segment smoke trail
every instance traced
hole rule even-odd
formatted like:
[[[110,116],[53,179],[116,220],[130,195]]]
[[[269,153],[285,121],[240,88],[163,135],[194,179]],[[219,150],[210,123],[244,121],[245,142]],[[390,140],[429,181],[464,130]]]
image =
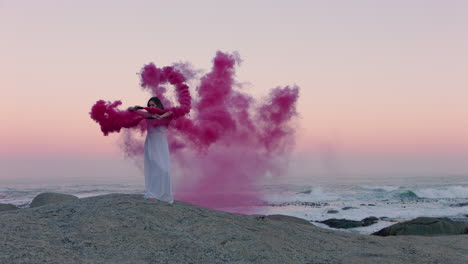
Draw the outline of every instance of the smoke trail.
[[[133,113],[126,111],[119,110],[117,107],[123,103],[121,101],[107,102],[103,100],[99,100],[92,108],[90,114],[91,118],[100,124],[101,130],[105,136],[112,132],[119,132],[123,128],[129,128],[137,126],[144,118]]]
[[[166,89],[159,85],[168,82],[175,86],[178,98],[179,106],[163,110],[158,108],[151,108],[145,107],[144,109],[151,113],[162,114],[171,110],[172,114],[168,119],[152,121],[154,124],[158,123],[166,125],[173,119],[176,119],[189,113],[191,108],[191,98],[188,87],[185,83],[186,79],[178,70],[173,67],[165,67],[161,69],[157,68],[152,62],[144,66],[140,74],[142,87],[152,89],[153,94],[160,95],[161,99],[166,106],[170,106],[170,101],[166,99],[163,95]],[[99,100],[92,108],[90,114],[91,118],[99,124],[104,135],[106,136],[111,132],[119,132],[123,128],[129,128],[137,126],[144,118],[133,112],[119,110],[117,107],[123,103],[119,100],[112,103]],[[140,130],[145,129],[140,126]]]
[[[236,89],[235,68],[240,60],[238,55],[218,52],[213,60],[212,70],[201,78],[194,97],[190,117],[180,117],[172,121],[167,134],[172,157],[173,165],[181,179],[175,187],[175,199],[185,201],[212,208],[238,212],[245,212],[259,201],[258,193],[255,189],[255,182],[264,177],[267,173],[280,174],[286,165],[288,156],[294,144],[294,130],[291,122],[296,115],[296,104],[299,94],[299,86],[273,88],[265,100],[259,101],[242,91]],[[141,71],[141,86],[160,98],[166,106],[172,104],[165,96],[166,88],[160,85],[165,80],[160,71],[156,70],[149,63]],[[133,128],[123,139],[123,149],[128,156],[142,155],[142,141],[132,137],[132,133],[141,132],[143,128],[141,126],[137,129]],[[184,76],[195,76],[194,72],[184,69]],[[187,103],[181,99],[179,94],[178,100]]]

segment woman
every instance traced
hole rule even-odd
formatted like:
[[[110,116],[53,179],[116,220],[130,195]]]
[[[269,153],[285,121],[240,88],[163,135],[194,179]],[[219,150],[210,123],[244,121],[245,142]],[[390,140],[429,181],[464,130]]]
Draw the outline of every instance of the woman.
[[[128,108],[129,111],[134,112],[142,116],[153,120],[147,120],[147,134],[144,147],[144,164],[145,186],[145,199],[152,200],[159,200],[173,203],[173,198],[171,181],[170,176],[170,159],[168,145],[166,135],[166,129],[168,124],[170,123],[172,112],[167,112],[161,115],[148,113],[150,109],[148,111],[140,110],[144,107],[136,106]],[[157,108],[164,109],[164,107],[158,97],[151,97],[147,104],[148,108]]]

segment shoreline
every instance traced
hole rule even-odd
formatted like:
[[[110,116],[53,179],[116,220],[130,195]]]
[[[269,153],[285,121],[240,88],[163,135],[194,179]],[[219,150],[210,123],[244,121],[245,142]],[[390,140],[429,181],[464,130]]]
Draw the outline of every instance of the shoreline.
[[[468,222],[468,214],[463,218],[451,216],[432,216],[422,215],[409,218],[389,218],[386,220],[380,219],[374,224],[367,226],[351,228],[339,228],[331,227],[323,223],[319,220],[309,219],[294,215],[294,214],[281,213],[281,215],[289,216],[299,218],[309,222],[315,226],[335,231],[351,233],[365,235],[369,235],[382,229],[391,226],[395,224],[406,222],[422,217],[448,218],[453,221],[462,222]],[[107,193],[105,192],[101,194],[91,195],[75,195],[80,199],[86,198],[97,197],[105,195],[115,194],[136,195],[140,195],[140,193]],[[21,203],[20,206],[16,205],[20,209],[28,209],[33,199],[31,199],[26,202]],[[327,219],[341,219],[354,221],[358,221],[361,219],[351,219],[336,217],[331,213]],[[274,213],[266,215],[253,213],[254,214],[246,214],[240,213],[241,215],[256,216],[261,216],[259,215],[268,216]],[[221,210],[217,210],[230,213],[229,211]],[[259,208],[266,205],[264,204],[258,207]],[[209,209],[211,210],[215,210],[217,209]]]
[[[133,263],[304,263],[386,263],[390,264],[415,263],[435,263],[456,264],[468,262],[468,235],[459,235],[430,237],[418,236],[393,236],[385,237],[330,230],[282,217],[275,219],[265,217],[236,214],[213,210],[184,202],[176,201],[170,205],[164,202],[144,200],[142,195],[114,193],[48,204],[36,207],[0,212],[0,219],[3,244],[0,248],[0,263]]]

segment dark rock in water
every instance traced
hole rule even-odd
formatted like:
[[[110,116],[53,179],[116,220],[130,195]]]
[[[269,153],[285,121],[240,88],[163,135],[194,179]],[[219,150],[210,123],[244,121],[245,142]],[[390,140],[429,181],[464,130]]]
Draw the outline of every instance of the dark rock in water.
[[[355,207],[351,207],[350,206],[342,208],[342,210],[347,210],[354,209],[358,209]]]
[[[468,234],[468,222],[459,222],[444,218],[420,217],[409,221],[400,223],[384,228],[376,232],[372,235],[385,236],[411,235],[428,236],[436,236],[453,235]]]
[[[275,215],[270,215],[266,216],[266,218],[272,220],[285,222],[290,223],[295,223],[302,224],[311,225],[313,224],[304,219],[296,217],[284,215],[277,214]]]
[[[77,197],[72,195],[57,193],[47,192],[49,193],[42,193],[36,196],[33,200],[30,205],[30,207],[36,207],[52,203],[58,203],[70,200],[76,200],[79,198]]]
[[[337,210],[328,210],[327,213],[330,214],[336,214],[340,212]]]
[[[307,191],[298,192],[297,194],[311,194],[312,190],[305,190]]]
[[[309,225],[291,223],[253,216],[221,212],[179,201],[169,204],[164,202],[144,200],[143,195],[131,194],[107,194],[33,208],[0,212],[0,263],[65,263],[69,264],[88,263],[117,263],[121,264],[152,263],[184,264],[189,263],[256,263],[260,264],[283,263],[384,263],[388,264],[417,263],[434,263],[453,264],[468,263],[468,236],[432,237],[413,237],[409,238],[391,237],[384,238],[320,228]]]
[[[463,207],[468,206],[468,202],[464,203],[462,203],[454,204],[450,205],[450,206],[455,207]]]
[[[350,220],[344,219],[338,219],[334,218],[319,222],[328,225],[329,227],[336,228],[341,228],[346,229],[359,227],[372,225],[373,224],[377,222],[379,220],[375,217],[369,217],[359,221]]]
[[[361,221],[363,225],[361,226],[368,226],[376,223],[380,220],[376,217],[373,216],[369,217],[368,217],[362,220]]]
[[[0,203],[0,212],[2,211],[15,210],[19,209],[16,205],[10,204],[4,204]]]
[[[368,204],[368,206],[375,206],[375,204]]]
[[[361,221],[357,221],[344,219],[340,219],[332,218],[333,219],[329,219],[319,222],[328,225],[329,227],[336,228],[343,228],[345,229],[358,227],[362,226],[362,225]]]

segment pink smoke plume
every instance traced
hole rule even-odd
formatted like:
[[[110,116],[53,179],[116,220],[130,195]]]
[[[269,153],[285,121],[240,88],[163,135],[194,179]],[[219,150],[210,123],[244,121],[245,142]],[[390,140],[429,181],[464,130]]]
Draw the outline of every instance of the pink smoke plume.
[[[177,70],[172,67],[165,67],[161,69],[157,68],[153,63],[144,66],[141,72],[141,86],[144,88],[152,88],[155,95],[165,92],[165,88],[158,86],[167,82],[175,86],[180,107],[171,107],[164,110],[156,108],[152,108],[144,107],[144,109],[151,113],[162,114],[171,110],[172,115],[162,121],[151,121],[155,123],[166,123],[173,119],[181,117],[189,113],[191,108],[191,97],[189,92],[189,88],[185,83],[185,77]],[[119,132],[123,128],[130,128],[138,125],[144,118],[132,112],[119,110],[117,107],[122,104],[121,101],[107,102],[100,100],[92,107],[90,114],[93,120],[100,124],[102,133],[107,136],[110,132]],[[169,101],[160,95],[166,105],[169,105]],[[140,126],[140,130],[144,130],[143,126]]]
[[[139,124],[144,118],[133,113],[126,111],[122,111],[116,108],[123,103],[120,101],[111,102],[107,102],[103,100],[99,100],[92,108],[90,114],[92,119],[99,123],[103,134],[107,136],[110,132],[119,132],[123,128],[130,128]]]
[[[177,81],[185,81],[184,76],[196,74],[185,69],[183,75],[176,74],[170,81],[163,69],[159,70],[152,64],[145,65],[141,72],[141,86],[160,98],[164,105],[171,106],[171,101],[164,96],[168,89],[161,84],[168,82],[175,86],[181,111],[171,122],[167,132],[174,169],[180,179],[174,187],[176,199],[212,208],[235,212],[246,212],[260,202],[261,198],[255,184],[267,174],[280,174],[287,164],[287,159],[294,143],[294,132],[292,121],[297,114],[296,105],[299,94],[299,87],[295,86],[278,87],[273,89],[265,100],[260,102],[238,88],[235,79],[235,68],[240,60],[236,53],[232,54],[217,52],[213,62],[212,70],[201,78],[192,105],[190,117],[184,116],[190,103],[184,96],[189,95],[186,85],[179,93]],[[143,142],[132,135],[138,130],[130,129],[128,133],[124,133],[123,148],[126,154],[131,157],[143,155]],[[137,126],[137,120],[127,119],[130,125]],[[139,131],[145,131],[140,122]],[[119,132],[115,128],[107,132]]]

